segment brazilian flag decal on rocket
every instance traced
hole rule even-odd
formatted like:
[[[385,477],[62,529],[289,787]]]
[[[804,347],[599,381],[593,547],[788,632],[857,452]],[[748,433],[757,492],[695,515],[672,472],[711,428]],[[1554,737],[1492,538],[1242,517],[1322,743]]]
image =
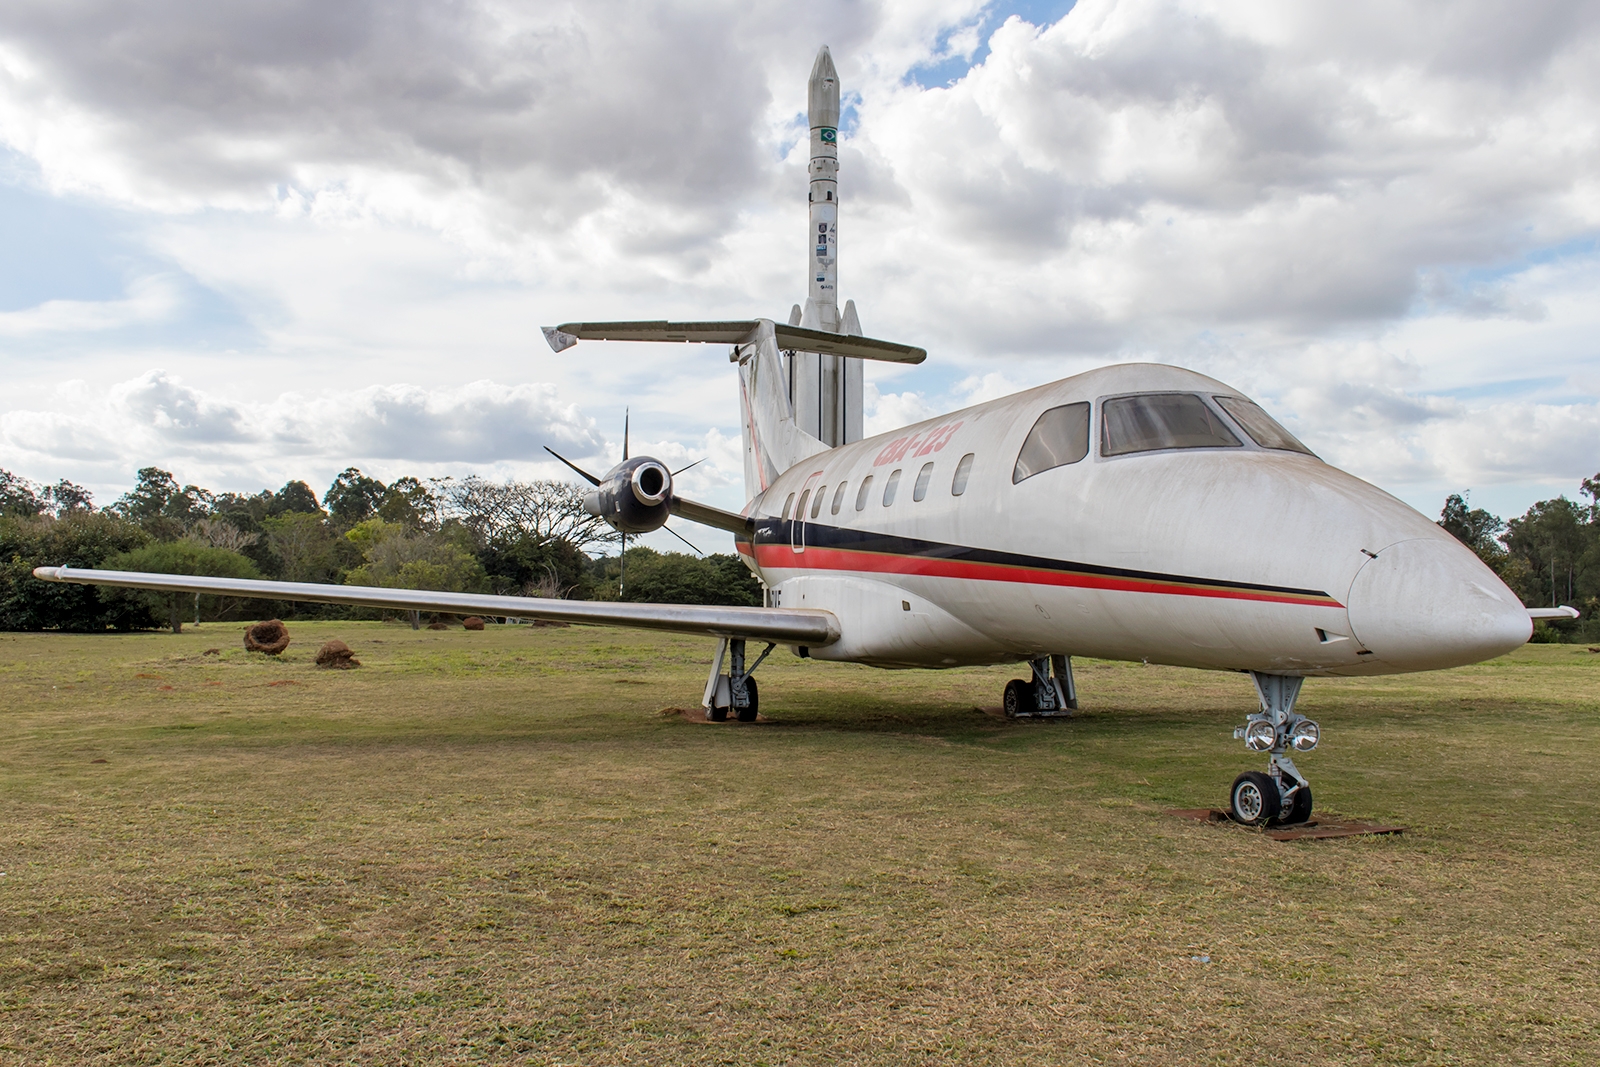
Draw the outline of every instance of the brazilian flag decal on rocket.
[[[837,135],[835,128],[825,127],[820,128],[820,138],[823,143],[831,144],[836,143]]]

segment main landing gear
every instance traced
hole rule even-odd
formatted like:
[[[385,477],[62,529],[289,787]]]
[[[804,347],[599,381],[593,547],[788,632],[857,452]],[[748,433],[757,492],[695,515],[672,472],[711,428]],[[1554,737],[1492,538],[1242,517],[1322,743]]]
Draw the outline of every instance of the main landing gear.
[[[1008,682],[1004,690],[1003,709],[1008,718],[1039,717],[1066,717],[1079,707],[1069,657],[1062,655],[1048,655],[1031,658],[1032,678],[1027,680],[1017,679]]]
[[[1253,825],[1306,823],[1312,812],[1312,790],[1289,757],[1290,750],[1307,752],[1317,748],[1321,731],[1316,723],[1293,711],[1303,681],[1302,677],[1250,672],[1260,700],[1260,711],[1250,715],[1244,726],[1234,729],[1235,738],[1243,739],[1249,750],[1269,753],[1267,772],[1249,771],[1236,778],[1230,792],[1230,813],[1238,823]]]
[[[708,721],[726,722],[731,709],[739,722],[753,722],[757,720],[759,703],[757,684],[751,675],[776,645],[771,642],[753,664],[746,668],[746,640],[737,638],[724,638],[719,641],[702,701]],[[728,674],[721,673],[725,658],[730,660]]]

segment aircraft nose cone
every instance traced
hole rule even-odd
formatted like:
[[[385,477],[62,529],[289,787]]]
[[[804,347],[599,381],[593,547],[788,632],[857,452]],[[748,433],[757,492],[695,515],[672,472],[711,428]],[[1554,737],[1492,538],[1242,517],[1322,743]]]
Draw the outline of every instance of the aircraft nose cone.
[[[1399,542],[1383,549],[1358,572],[1347,599],[1349,621],[1357,639],[1383,663],[1402,670],[1427,670],[1469,664],[1502,655],[1524,644],[1531,634],[1531,621],[1522,603],[1476,556],[1453,540],[1416,539]]]

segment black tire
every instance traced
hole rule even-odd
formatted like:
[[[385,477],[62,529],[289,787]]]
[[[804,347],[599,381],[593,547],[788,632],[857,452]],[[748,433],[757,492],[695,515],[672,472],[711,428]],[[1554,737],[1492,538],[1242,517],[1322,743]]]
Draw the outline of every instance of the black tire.
[[[1246,772],[1236,778],[1230,791],[1230,814],[1235,821],[1248,826],[1262,826],[1274,820],[1278,816],[1281,804],[1281,798],[1276,784],[1270,776],[1263,772]]]
[[[738,709],[737,714],[737,720],[741,722],[755,722],[758,717],[759,700],[757,683],[753,677],[747,677],[745,684],[749,700],[749,707]]]
[[[1300,788],[1291,796],[1289,810],[1281,815],[1274,823],[1278,825],[1286,825],[1301,824],[1309,821],[1312,814],[1313,801],[1311,787],[1307,784],[1301,783]]]
[[[1015,717],[1033,714],[1037,710],[1034,697],[1032,682],[1013,678],[1005,687],[1003,699],[1003,709],[1006,716]]]
[[[719,707],[713,706],[707,709],[707,717],[709,721],[718,722],[726,722],[728,715],[728,709],[725,707]]]

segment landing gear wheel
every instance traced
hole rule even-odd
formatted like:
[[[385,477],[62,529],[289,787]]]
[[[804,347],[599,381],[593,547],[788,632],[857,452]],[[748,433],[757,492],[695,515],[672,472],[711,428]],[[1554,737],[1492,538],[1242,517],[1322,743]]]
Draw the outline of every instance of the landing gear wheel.
[[[1235,821],[1248,826],[1261,826],[1277,818],[1280,808],[1280,796],[1277,785],[1270,776],[1263,772],[1244,772],[1234,781],[1230,794],[1230,813]]]
[[[713,706],[706,709],[707,720],[715,722],[725,722],[728,716],[728,708]]]
[[[1281,825],[1300,824],[1309,821],[1312,813],[1313,798],[1310,786],[1302,782],[1298,790],[1291,796],[1289,810],[1274,822]]]
[[[758,717],[758,690],[755,678],[746,676],[745,685],[749,700],[749,707],[737,709],[737,720],[741,722],[755,722]]]
[[[1005,687],[1003,701],[1003,709],[1006,716],[1014,718],[1031,714],[1035,711],[1035,701],[1032,683],[1021,679],[1015,679],[1008,682]]]

